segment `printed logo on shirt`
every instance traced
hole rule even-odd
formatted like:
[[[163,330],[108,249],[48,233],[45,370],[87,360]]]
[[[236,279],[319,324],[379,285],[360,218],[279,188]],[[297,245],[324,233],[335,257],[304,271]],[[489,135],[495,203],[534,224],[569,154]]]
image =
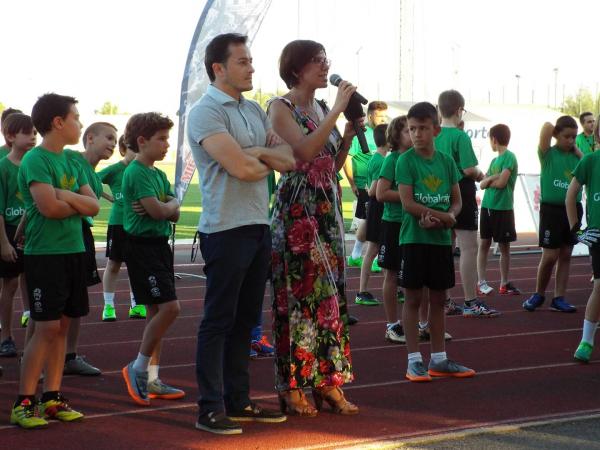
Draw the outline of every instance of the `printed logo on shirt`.
[[[25,212],[25,210],[24,209],[20,207],[16,208],[11,207],[7,207],[5,210],[5,214],[4,212],[5,217],[18,217],[22,216]]]
[[[123,194],[120,192],[116,192],[114,195],[114,199],[117,200],[122,200],[123,198]]]
[[[432,192],[436,192],[441,185],[443,181],[435,176],[435,175],[431,174],[430,175],[423,179],[423,184]]]
[[[76,181],[74,176],[69,177],[65,174],[64,173],[60,181],[60,185],[61,189],[67,190],[71,191],[75,185]]]
[[[597,202],[600,201],[600,192],[597,192],[593,194],[593,201]]]

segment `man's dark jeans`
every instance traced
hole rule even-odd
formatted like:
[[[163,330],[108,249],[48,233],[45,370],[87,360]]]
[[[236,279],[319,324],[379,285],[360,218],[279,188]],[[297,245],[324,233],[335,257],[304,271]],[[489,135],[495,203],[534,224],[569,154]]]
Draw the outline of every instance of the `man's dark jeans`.
[[[207,277],[204,316],[198,331],[196,369],[200,396],[199,403],[201,415],[210,411],[223,412],[223,405],[226,411],[239,411],[249,405],[249,372],[248,372],[251,330],[255,326],[262,307],[267,277],[270,270],[271,252],[271,238],[269,226],[264,225],[251,225],[209,234],[200,233],[200,248],[205,264],[205,273]]]

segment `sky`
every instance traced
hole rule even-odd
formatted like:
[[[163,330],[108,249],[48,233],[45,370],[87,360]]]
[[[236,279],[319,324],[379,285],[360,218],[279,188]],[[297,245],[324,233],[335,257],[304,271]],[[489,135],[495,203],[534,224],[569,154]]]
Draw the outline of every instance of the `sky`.
[[[461,90],[469,102],[516,103],[517,75],[521,102],[543,104],[553,104],[555,85],[559,104],[564,90],[567,95],[584,86],[597,93],[600,59],[594,57],[593,17],[600,17],[600,2],[587,2],[580,7],[560,1],[422,0],[326,0],[273,0],[271,8],[252,47],[256,70],[254,86],[268,92],[286,88],[278,77],[277,60],[282,47],[293,38],[308,38],[323,42],[333,63],[330,70],[356,83],[365,97],[389,100],[435,100],[440,91],[451,87]],[[0,36],[0,103],[29,111],[39,94],[50,91],[77,96],[83,115],[99,109],[106,100],[117,104],[121,111],[132,113],[151,110],[174,114],[178,108],[182,76],[191,39],[204,4],[204,0],[105,0],[101,2],[66,0],[0,1],[0,16],[3,20]],[[403,85],[399,83],[399,55],[411,67]],[[402,7],[404,20],[405,34],[399,32]],[[332,98],[336,91],[328,89],[320,95]]]

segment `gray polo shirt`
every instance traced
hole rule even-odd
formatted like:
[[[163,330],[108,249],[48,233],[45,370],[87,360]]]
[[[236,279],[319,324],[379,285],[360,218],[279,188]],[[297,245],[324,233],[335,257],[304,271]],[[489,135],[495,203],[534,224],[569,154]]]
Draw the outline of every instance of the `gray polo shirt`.
[[[204,139],[219,133],[228,133],[237,141],[242,149],[257,146],[266,146],[266,131],[272,127],[265,113],[256,102],[242,98],[238,101],[212,85],[209,85],[205,94],[191,107],[187,121],[187,135],[193,156],[199,172],[203,210],[199,219],[198,231],[205,233],[213,233],[247,225],[260,224],[269,224],[268,201],[268,185],[267,178],[254,182],[243,181],[230,175],[222,166],[209,155],[202,145]]]

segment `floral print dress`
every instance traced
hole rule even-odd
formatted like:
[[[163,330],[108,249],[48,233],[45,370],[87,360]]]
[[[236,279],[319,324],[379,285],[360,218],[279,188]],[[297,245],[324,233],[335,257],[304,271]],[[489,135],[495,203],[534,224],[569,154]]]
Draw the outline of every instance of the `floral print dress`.
[[[276,353],[276,389],[281,390],[308,387],[338,386],[353,380],[348,327],[347,301],[345,296],[344,251],[344,230],[341,206],[341,196],[335,168],[335,158],[341,144],[341,135],[335,128],[323,150],[310,162],[298,161],[295,170],[282,175],[278,183],[272,219],[272,269],[273,335]],[[304,114],[287,99],[279,97],[272,100],[285,102],[304,134],[309,134],[319,126],[308,115]],[[327,107],[319,102],[323,116],[328,112]]]

